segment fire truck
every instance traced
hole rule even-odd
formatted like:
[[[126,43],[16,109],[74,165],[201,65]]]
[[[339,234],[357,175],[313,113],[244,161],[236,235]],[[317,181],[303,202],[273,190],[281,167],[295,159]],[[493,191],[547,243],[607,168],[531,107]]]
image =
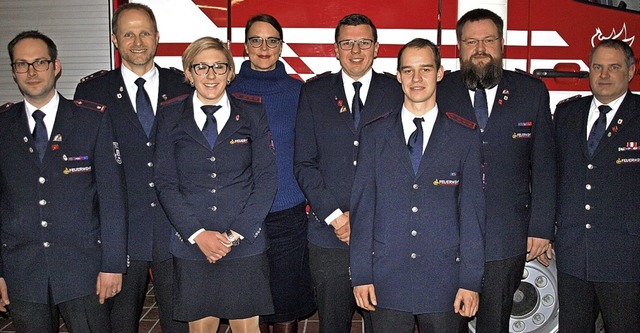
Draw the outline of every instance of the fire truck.
[[[588,77],[588,57],[590,49],[602,39],[620,39],[631,45],[635,52],[637,65],[640,58],[640,31],[640,0],[582,0],[456,0],[401,0],[393,3],[376,0],[347,2],[336,0],[312,1],[278,0],[264,1],[244,0],[138,0],[152,7],[157,17],[160,33],[160,43],[156,60],[160,65],[181,68],[180,55],[190,42],[205,35],[213,36],[229,42],[238,66],[243,60],[244,26],[248,18],[258,13],[270,13],[278,19],[284,30],[282,60],[291,75],[304,80],[326,71],[338,71],[340,66],[334,55],[334,27],[345,14],[356,12],[367,14],[377,26],[380,45],[378,56],[374,63],[375,71],[395,73],[397,53],[402,45],[416,37],[428,38],[440,46],[445,70],[457,70],[459,66],[456,43],[455,26],[457,19],[471,8],[487,8],[499,14],[505,21],[505,45],[504,64],[507,69],[523,71],[541,77],[551,92],[551,110],[561,100],[579,94],[589,94]],[[635,78],[631,83],[632,91],[640,91],[640,66],[636,66]]]
[[[270,13],[278,19],[284,30],[282,60],[289,74],[303,80],[328,71],[336,72],[340,68],[334,53],[334,27],[343,16],[357,12],[369,16],[378,28],[380,48],[373,68],[379,72],[395,73],[397,53],[402,45],[416,37],[428,38],[440,46],[445,70],[455,70],[459,68],[455,29],[457,19],[472,8],[486,8],[498,13],[505,21],[505,42],[504,67],[540,77],[549,88],[552,112],[557,102],[572,96],[590,94],[588,80],[588,57],[590,49],[603,39],[620,39],[629,44],[635,51],[636,72],[630,86],[632,91],[640,93],[640,39],[640,0],[400,0],[396,1],[374,0],[343,1],[339,0],[129,0],[148,4],[155,12],[161,37],[156,60],[160,66],[182,68],[180,56],[189,43],[202,36],[214,36],[228,42],[238,68],[243,59],[244,25],[248,18],[258,13]],[[18,1],[0,0],[0,41],[3,46],[20,30],[37,29],[52,37],[58,44],[64,71],[56,88],[69,98],[80,78],[97,70],[114,68],[119,65],[117,52],[110,43],[110,19],[114,9],[128,0],[59,0],[55,1],[27,0]],[[514,296],[515,303],[511,318],[511,332],[540,333],[557,332],[558,305],[555,266],[545,267],[534,261],[526,264],[520,287]],[[18,101],[21,97],[11,77],[8,55],[2,51],[0,61],[7,66],[0,66],[0,101]],[[469,329],[476,331],[472,322]]]
[[[377,26],[380,46],[374,69],[379,72],[395,73],[397,53],[402,45],[416,37],[428,38],[440,46],[444,70],[457,70],[459,66],[455,29],[457,19],[472,8],[486,8],[498,13],[505,21],[505,43],[504,68],[528,73],[541,78],[550,90],[551,111],[559,101],[573,96],[590,94],[588,76],[589,50],[602,39],[621,39],[634,48],[636,69],[631,85],[633,91],[640,91],[640,40],[636,41],[640,36],[640,1],[516,0],[401,0],[394,2],[374,0],[349,2],[338,0],[308,1],[276,0],[267,1],[245,0],[139,0],[153,8],[159,24],[160,40],[156,61],[163,66],[181,68],[180,56],[190,42],[202,36],[209,35],[228,41],[237,66],[243,61],[244,26],[247,19],[258,13],[274,14],[284,28],[282,60],[289,74],[304,80],[327,71],[335,72],[340,69],[334,53],[334,27],[345,14],[356,12],[367,14]],[[558,306],[555,261],[548,268],[534,261],[526,264],[520,287],[514,295],[514,305],[510,322],[510,332],[558,332]],[[471,322],[470,330],[475,333],[475,323]]]

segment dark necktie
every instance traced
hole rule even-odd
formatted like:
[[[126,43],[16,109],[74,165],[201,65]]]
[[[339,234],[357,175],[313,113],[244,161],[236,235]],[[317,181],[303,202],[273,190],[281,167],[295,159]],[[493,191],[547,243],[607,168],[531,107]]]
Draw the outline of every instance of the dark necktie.
[[[202,130],[202,132],[207,140],[211,149],[213,149],[218,135],[217,126],[217,122],[213,114],[222,107],[219,105],[204,105],[200,107],[207,116],[207,120]]]
[[[417,129],[410,135],[408,142],[408,146],[411,157],[412,167],[413,165],[414,174],[417,174],[423,152],[423,135],[424,137],[422,126],[423,118],[414,118],[413,121]]]
[[[35,129],[34,127],[33,137],[35,141],[35,145],[38,152],[40,162],[42,162],[44,156],[47,148],[48,140],[48,135],[46,127],[43,120],[46,114],[40,110],[36,110],[31,114],[35,121]]]
[[[360,121],[362,108],[363,106],[362,100],[360,98],[360,89],[363,83],[356,81],[353,84],[355,91],[354,97],[352,103],[352,114],[354,121],[355,128],[357,129]]]
[[[485,90],[481,88],[477,88],[475,91],[474,102],[474,110],[478,124],[479,128],[483,131],[486,126],[488,121],[488,107],[486,94]]]
[[[592,157],[596,149],[606,130],[606,124],[607,122],[606,115],[611,109],[611,107],[607,105],[601,105],[598,107],[599,111],[599,117],[595,122],[590,132],[587,143],[588,147],[589,156]]]
[[[149,97],[145,89],[144,90],[145,79],[139,77],[135,82],[138,88],[136,95],[136,109],[137,115],[142,126],[148,138],[151,136],[151,130],[153,126],[154,116],[151,102]]]

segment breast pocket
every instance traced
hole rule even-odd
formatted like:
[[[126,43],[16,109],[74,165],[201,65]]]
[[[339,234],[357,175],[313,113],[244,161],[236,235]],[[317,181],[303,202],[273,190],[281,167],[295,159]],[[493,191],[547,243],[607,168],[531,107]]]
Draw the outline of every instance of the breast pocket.
[[[512,131],[512,133],[511,138],[515,140],[528,140],[532,139],[533,131],[532,132],[533,126],[533,122],[531,121],[520,121],[515,124],[515,125]]]
[[[66,153],[61,156],[63,163],[64,169],[62,174],[69,175],[88,173],[92,173],[92,160],[89,154],[74,152]]]

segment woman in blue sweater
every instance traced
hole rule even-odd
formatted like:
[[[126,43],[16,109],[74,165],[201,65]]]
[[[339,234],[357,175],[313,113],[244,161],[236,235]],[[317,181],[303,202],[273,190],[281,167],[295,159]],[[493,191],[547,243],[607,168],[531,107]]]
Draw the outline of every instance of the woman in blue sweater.
[[[276,197],[266,218],[266,235],[270,246],[268,251],[271,291],[276,314],[261,317],[261,332],[268,332],[268,325],[273,324],[273,333],[297,332],[297,320],[312,313],[315,309],[313,286],[308,265],[306,204],[304,196],[294,176],[293,169],[293,162],[295,127],[299,93],[302,82],[291,77],[286,72],[283,63],[278,59],[282,51],[283,35],[281,26],[275,18],[266,14],[261,14],[248,19],[245,30],[245,52],[250,59],[243,62],[239,73],[228,89],[229,94],[242,94],[259,96],[266,110],[269,125],[275,146],[278,183]]]

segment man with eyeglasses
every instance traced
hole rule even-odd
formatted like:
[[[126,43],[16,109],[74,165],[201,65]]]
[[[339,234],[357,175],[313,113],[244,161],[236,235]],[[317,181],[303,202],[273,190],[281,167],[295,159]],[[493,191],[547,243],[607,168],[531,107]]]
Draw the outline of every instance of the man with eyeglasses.
[[[127,192],[128,222],[128,268],[123,283],[123,290],[115,299],[111,314],[113,331],[137,333],[151,271],[156,299],[158,303],[161,328],[169,332],[188,332],[188,324],[172,320],[172,300],[173,266],[169,249],[171,226],[158,201],[153,180],[153,156],[155,148],[155,114],[161,102],[192,92],[191,88],[184,82],[184,77],[180,72],[158,67],[153,61],[159,39],[155,17],[151,9],[144,4],[131,3],[120,6],[115,12],[112,21],[112,31],[111,40],[120,53],[122,65],[115,70],[98,72],[83,78],[76,88],[75,98],[99,101],[107,106],[114,123],[114,130],[119,142],[124,168]]]
[[[437,102],[442,112],[455,114],[476,123],[482,142],[484,183],[487,212],[485,232],[485,259],[484,276],[476,327],[478,333],[491,332],[509,332],[509,321],[513,304],[513,296],[520,284],[525,262],[543,256],[550,256],[550,241],[554,236],[554,225],[556,165],[548,91],[542,81],[532,77],[502,69],[503,37],[503,21],[497,14],[485,9],[475,9],[465,14],[458,20],[456,29],[461,70],[445,75],[438,89]]]
[[[110,120],[103,105],[83,100],[69,101],[56,92],[56,81],[61,72],[61,62],[57,57],[57,47],[51,39],[38,31],[26,31],[17,35],[8,45],[13,77],[25,100],[15,104],[8,103],[0,107],[0,188],[0,240],[0,311],[10,310],[16,332],[58,332],[60,314],[70,332],[111,332],[109,321],[109,298],[116,296],[122,285],[122,275],[126,270],[126,225],[121,163]]]
[[[375,73],[371,68],[378,51],[377,30],[369,18],[360,14],[351,14],[343,18],[336,27],[334,49],[342,70],[336,74],[326,73],[310,80],[302,86],[296,123],[296,133],[294,155],[294,169],[298,181],[310,205],[309,238],[310,267],[315,287],[321,333],[350,332],[352,318],[356,305],[352,291],[349,273],[349,256],[350,222],[349,217],[350,195],[355,172],[360,129],[370,121],[402,105],[403,95],[400,85],[393,76]],[[369,331],[369,322],[365,316],[365,325]]]

